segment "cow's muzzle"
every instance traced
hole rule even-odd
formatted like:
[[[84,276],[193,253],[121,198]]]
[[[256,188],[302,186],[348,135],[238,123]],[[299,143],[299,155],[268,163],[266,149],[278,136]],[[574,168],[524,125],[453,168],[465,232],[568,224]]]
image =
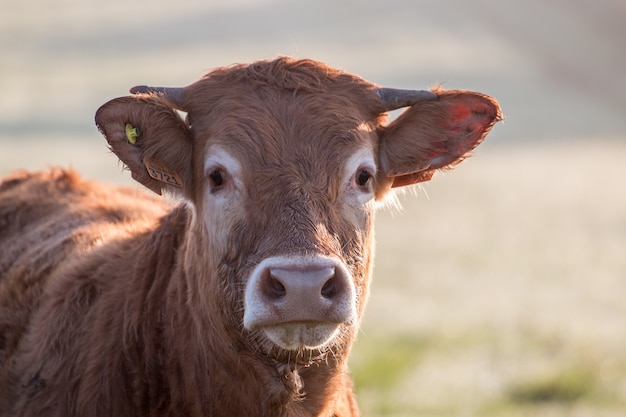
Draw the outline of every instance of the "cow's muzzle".
[[[331,342],[337,335],[342,325],[351,325],[356,323],[356,297],[354,285],[351,275],[342,262],[335,258],[319,257],[273,257],[263,261],[254,269],[245,288],[244,327],[249,330],[259,330],[270,340],[281,348],[290,350],[319,348]]]

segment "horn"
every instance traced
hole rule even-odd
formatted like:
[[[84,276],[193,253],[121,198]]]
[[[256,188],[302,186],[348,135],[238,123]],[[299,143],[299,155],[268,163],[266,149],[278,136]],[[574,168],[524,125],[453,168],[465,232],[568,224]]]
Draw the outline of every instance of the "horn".
[[[388,88],[377,88],[376,93],[384,107],[386,111],[394,110],[400,108],[410,106],[421,101],[428,101],[437,99],[437,95],[431,91],[425,90],[407,90]]]
[[[140,86],[135,86],[130,89],[130,94],[143,94],[158,93],[163,95],[175,104],[181,106],[183,99],[184,88],[157,87],[146,86],[141,84]]]

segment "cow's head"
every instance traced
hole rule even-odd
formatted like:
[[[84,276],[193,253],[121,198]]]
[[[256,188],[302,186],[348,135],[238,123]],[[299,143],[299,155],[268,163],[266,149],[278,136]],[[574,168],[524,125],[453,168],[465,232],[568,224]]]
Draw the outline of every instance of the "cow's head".
[[[185,88],[134,87],[132,96],[115,99],[100,108],[95,120],[114,151],[138,181],[157,193],[168,190],[186,200],[194,211],[188,261],[202,264],[193,270],[198,275],[195,289],[208,304],[220,305],[225,317],[235,318],[231,325],[256,349],[279,359],[301,355],[305,360],[347,347],[352,341],[366,301],[372,264],[374,208],[391,189],[429,180],[435,171],[448,168],[461,161],[477,146],[501,115],[496,100],[481,94],[462,91],[413,91],[386,89],[313,61],[281,59],[219,69]],[[408,107],[394,122],[386,124],[386,111]]]

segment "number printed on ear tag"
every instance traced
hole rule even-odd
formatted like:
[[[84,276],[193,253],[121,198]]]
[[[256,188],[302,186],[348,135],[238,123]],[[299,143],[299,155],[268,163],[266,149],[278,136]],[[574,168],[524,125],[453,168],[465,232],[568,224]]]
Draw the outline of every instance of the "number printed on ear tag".
[[[144,164],[149,174],[152,178],[170,185],[180,188],[184,187],[183,181],[177,173],[173,173],[163,169],[149,162],[145,161],[144,160]]]

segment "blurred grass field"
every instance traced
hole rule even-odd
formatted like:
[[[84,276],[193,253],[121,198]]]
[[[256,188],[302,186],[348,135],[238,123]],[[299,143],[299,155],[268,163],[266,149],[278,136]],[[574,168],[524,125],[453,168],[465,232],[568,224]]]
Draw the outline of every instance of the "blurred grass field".
[[[352,359],[352,369],[364,415],[501,416],[623,416],[626,408],[626,194],[624,190],[626,146],[622,141],[596,141],[592,143],[556,143],[545,146],[496,148],[480,152],[455,170],[436,177],[416,195],[404,197],[402,213],[383,212],[377,219],[377,260],[372,294],[363,328]]]
[[[501,104],[506,118],[466,162],[401,197],[402,210],[380,210],[377,220],[377,256],[370,300],[350,364],[363,416],[461,416],[621,417],[626,415],[626,145],[626,7],[622,0],[504,0],[389,0],[292,2],[283,0],[186,0],[182,2],[109,0],[0,0],[0,176],[17,169],[43,169],[54,164],[74,168],[87,177],[120,184],[133,184],[94,127],[93,116],[98,106],[138,84],[186,85],[211,68],[284,54],[321,60],[385,86],[401,88],[426,88],[441,82],[445,88],[473,89],[495,96]]]

